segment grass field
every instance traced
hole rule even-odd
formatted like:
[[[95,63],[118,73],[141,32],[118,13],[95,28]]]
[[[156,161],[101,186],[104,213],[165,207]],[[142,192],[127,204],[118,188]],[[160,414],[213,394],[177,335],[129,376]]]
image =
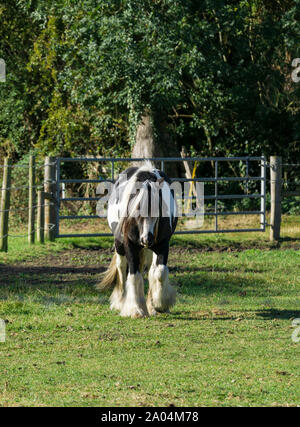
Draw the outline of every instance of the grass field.
[[[292,320],[300,317],[300,217],[284,217],[280,245],[273,245],[268,240],[268,233],[242,233],[218,235],[182,236],[173,238],[169,264],[171,281],[178,287],[178,301],[171,313],[144,319],[124,319],[109,310],[108,295],[99,294],[94,288],[111,257],[112,239],[62,239],[55,242],[29,247],[24,239],[10,239],[8,254],[0,253],[0,318],[6,319],[6,343],[0,343],[0,406],[244,406],[257,406],[300,405],[300,343],[292,342]]]

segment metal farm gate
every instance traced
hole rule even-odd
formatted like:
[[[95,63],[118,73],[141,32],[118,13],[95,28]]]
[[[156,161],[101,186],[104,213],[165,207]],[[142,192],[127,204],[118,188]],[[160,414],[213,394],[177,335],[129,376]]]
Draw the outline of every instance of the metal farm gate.
[[[166,162],[209,162],[214,171],[213,176],[202,178],[193,177],[189,178],[174,178],[173,181],[188,182],[196,182],[211,183],[214,187],[214,194],[204,195],[204,201],[211,200],[213,207],[213,211],[209,212],[204,212],[204,216],[211,216],[215,217],[213,228],[208,230],[180,230],[174,234],[190,234],[213,233],[265,231],[266,221],[266,171],[267,163],[264,156],[259,157],[216,157],[202,158],[198,157],[158,158],[122,158],[57,158],[56,162],[56,195],[56,238],[69,237],[96,237],[111,236],[111,233],[60,233],[60,227],[61,221],[71,219],[95,219],[100,217],[96,214],[90,215],[63,215],[62,210],[63,204],[68,201],[98,201],[101,197],[65,197],[65,186],[69,184],[82,183],[97,184],[105,182],[114,182],[116,177],[116,163],[142,162],[146,160],[150,160],[160,165],[160,169],[164,172]],[[61,173],[63,165],[67,163],[86,163],[88,162],[96,162],[110,164],[110,177],[105,179],[101,178],[97,179],[64,179]],[[257,228],[227,229],[220,227],[218,221],[219,217],[231,215],[260,215],[260,223]],[[222,202],[236,199],[260,199],[260,209],[256,210],[228,211],[219,209],[220,202]],[[225,162],[240,162],[243,166],[244,176],[220,176],[220,165]],[[246,190],[244,194],[220,194],[219,190],[220,184],[226,182],[243,182]],[[259,186],[259,190],[251,193],[247,190],[250,182],[258,182]],[[249,172],[249,167],[252,162],[256,163],[257,176],[252,176]]]

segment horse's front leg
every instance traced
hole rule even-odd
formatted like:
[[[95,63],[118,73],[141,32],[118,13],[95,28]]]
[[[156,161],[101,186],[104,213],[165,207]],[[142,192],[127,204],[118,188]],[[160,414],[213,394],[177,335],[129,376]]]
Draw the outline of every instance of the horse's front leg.
[[[169,273],[167,265],[168,253],[169,248],[168,245],[164,245],[164,246],[155,250],[151,267],[149,271],[149,290],[147,300],[147,305],[148,311],[150,315],[154,315],[158,312],[169,312],[169,308],[175,304],[176,298],[176,291],[169,283]]]
[[[148,316],[148,311],[146,305],[144,293],[144,282],[143,277],[139,269],[140,263],[140,247],[134,244],[128,243],[125,248],[126,256],[129,269],[125,287],[125,292],[123,305],[120,314],[127,317],[138,318]]]

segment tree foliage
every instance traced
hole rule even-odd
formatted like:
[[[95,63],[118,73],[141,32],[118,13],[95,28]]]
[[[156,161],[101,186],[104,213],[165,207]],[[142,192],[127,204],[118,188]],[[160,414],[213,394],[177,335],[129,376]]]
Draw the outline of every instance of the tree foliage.
[[[243,0],[239,1],[207,0],[200,1],[168,0],[87,0],[83,1],[67,0],[12,0],[9,4],[0,1],[0,56],[7,60],[8,81],[0,86],[0,142],[5,150],[10,149],[19,156],[33,149],[49,154],[66,154],[121,155],[130,151],[141,115],[147,110],[152,111],[159,138],[160,121],[169,133],[173,135],[178,147],[184,145],[190,150],[201,155],[229,155],[282,154],[292,157],[299,154],[300,127],[299,86],[291,81],[291,62],[294,57],[299,57],[300,1]]]

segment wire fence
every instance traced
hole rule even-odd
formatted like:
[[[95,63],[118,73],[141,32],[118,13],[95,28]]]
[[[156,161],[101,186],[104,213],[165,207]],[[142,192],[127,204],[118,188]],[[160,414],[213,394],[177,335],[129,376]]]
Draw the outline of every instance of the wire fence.
[[[8,238],[6,237],[15,238],[25,238],[29,236],[30,235],[34,234],[38,232],[38,230],[46,231],[50,229],[51,230],[55,229],[56,225],[57,224],[47,224],[50,226],[46,228],[44,227],[37,227],[33,230],[24,234],[12,234],[8,233],[3,236],[0,237],[4,238]]]
[[[35,243],[35,235],[40,243],[44,243],[45,233],[52,241],[55,234],[55,230],[56,224],[54,216],[45,215],[47,211],[53,211],[55,207],[55,203],[52,191],[56,184],[55,175],[49,175],[49,169],[53,170],[56,165],[56,161],[48,161],[52,158],[46,158],[44,162],[35,163],[35,156],[30,156],[27,164],[12,164],[8,158],[5,159],[5,163],[0,165],[0,168],[3,172],[2,185],[0,193],[1,197],[0,214],[0,251],[8,251],[8,238],[23,238],[27,237],[29,243]],[[14,233],[9,231],[10,214],[14,215],[11,219],[21,218],[22,224],[27,223],[23,220],[28,216],[28,231],[25,233]],[[14,194],[14,206],[11,206],[11,194]],[[28,182],[23,185],[21,180]],[[14,169],[17,172],[13,173]]]
[[[11,212],[25,211],[29,211],[29,209],[33,209],[44,208],[48,205],[42,204],[44,205],[37,205],[30,207],[32,208],[26,207],[13,208],[2,210],[0,210],[0,213],[4,212],[8,212],[13,211]],[[50,204],[53,205],[55,204]]]
[[[15,169],[21,168],[22,169],[29,169],[30,167],[30,165],[26,164],[11,164],[7,165],[0,165],[1,170],[2,169],[6,168]],[[44,169],[46,165],[47,166],[55,166],[56,164],[56,162],[50,162],[48,163],[43,163],[37,164],[35,165],[35,169]]]
[[[23,238],[28,237],[29,242],[33,243],[36,235],[39,241],[44,239],[44,233],[51,241],[55,238],[58,225],[57,213],[58,209],[56,197],[60,198],[59,192],[62,191],[62,195],[66,191],[65,185],[83,181],[80,179],[65,179],[57,183],[56,170],[58,161],[53,158],[47,157],[44,162],[35,162],[34,156],[30,156],[28,164],[11,164],[8,162],[0,165],[0,168],[3,172],[2,189],[0,189],[1,202],[0,209],[0,250],[7,250],[7,238]],[[273,184],[279,185],[282,191],[280,203],[286,197],[300,196],[300,177],[298,171],[300,167],[300,163],[296,163],[282,162],[280,159],[280,174],[272,175],[271,171],[274,166],[272,162],[265,162],[265,166],[270,168],[270,178],[264,177],[270,186],[270,193]],[[28,212],[28,231],[23,234],[15,234],[8,231],[9,213],[14,214],[15,218],[19,212],[23,219]],[[11,206],[10,199],[10,193],[21,191],[23,206]],[[28,183],[19,185],[19,170],[24,170],[23,181],[28,179]],[[43,193],[43,203],[36,202],[38,193]],[[91,179],[85,180],[87,184],[101,181],[102,180]],[[17,181],[11,185],[11,179],[7,180],[7,177],[13,177],[12,181]],[[91,203],[92,198],[88,197],[86,201]],[[36,176],[40,176],[38,182],[36,182]],[[28,204],[25,207],[23,200]],[[14,176],[11,172],[16,171]],[[47,209],[48,214],[44,215]],[[61,201],[65,198],[61,197]]]
[[[6,190],[13,191],[17,191],[25,189],[43,189],[46,183],[47,184],[56,184],[56,181],[54,180],[50,180],[52,181],[46,181],[43,183],[42,183],[35,185],[29,186],[31,185],[26,185],[15,187],[8,187],[4,189]]]
[[[282,163],[283,173],[282,179],[282,183],[284,187],[285,190],[292,187],[296,187],[300,186],[300,171],[296,171],[298,172],[293,174],[293,178],[291,179],[288,177],[288,173],[292,172],[289,170],[292,166],[294,172],[294,169],[300,168],[300,163]],[[300,197],[300,193],[299,191],[299,195]]]
[[[287,173],[286,169],[290,167],[297,168],[295,169],[300,168],[300,163],[281,163],[282,171],[283,172],[281,175],[280,181],[283,186],[286,187],[290,184],[291,186],[295,185],[299,185],[300,187],[300,173],[297,175],[292,179],[288,179],[287,177]],[[267,178],[267,182],[271,184],[271,183],[275,181],[270,178]],[[267,167],[271,168],[271,163],[267,162]]]

